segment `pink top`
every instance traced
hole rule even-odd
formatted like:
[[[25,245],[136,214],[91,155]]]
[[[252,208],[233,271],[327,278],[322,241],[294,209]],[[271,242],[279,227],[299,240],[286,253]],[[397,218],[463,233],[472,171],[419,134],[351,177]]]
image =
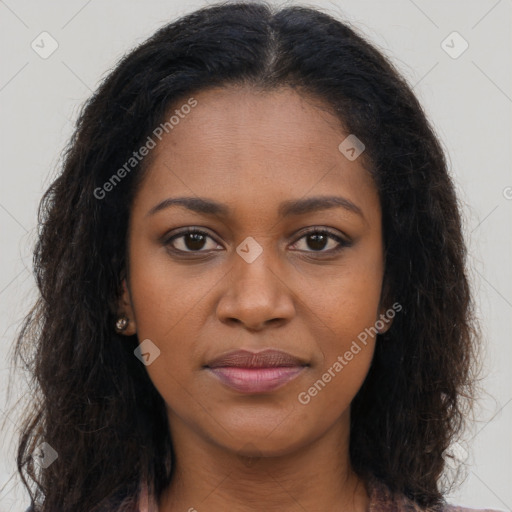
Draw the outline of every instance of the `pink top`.
[[[377,479],[372,479],[368,481],[368,489],[370,501],[368,512],[428,512],[429,509],[422,508],[404,495],[399,493],[392,493],[386,485]],[[158,506],[154,501],[148,497],[147,490],[144,486],[139,504],[140,512],[158,512]],[[442,508],[442,512],[504,512],[494,509],[476,509],[447,504]]]
[[[392,493],[390,489],[383,483],[376,479],[371,479],[368,483],[368,488],[370,496],[370,504],[368,512],[428,512],[429,509],[422,508],[416,503],[404,495],[399,493]],[[442,512],[503,512],[493,509],[479,509],[467,508],[455,505],[446,504],[441,509]]]
[[[158,512],[158,508],[156,503],[148,495],[147,488],[144,484],[142,487],[141,496],[139,502],[139,508],[140,512]]]

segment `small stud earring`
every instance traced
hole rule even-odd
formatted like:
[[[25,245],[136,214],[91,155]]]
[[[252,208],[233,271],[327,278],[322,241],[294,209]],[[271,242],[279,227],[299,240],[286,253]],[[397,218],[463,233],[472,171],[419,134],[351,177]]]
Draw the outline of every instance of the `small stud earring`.
[[[116,323],[116,328],[118,332],[122,332],[123,331],[127,328],[129,323],[129,319],[126,317],[122,317],[118,319]]]

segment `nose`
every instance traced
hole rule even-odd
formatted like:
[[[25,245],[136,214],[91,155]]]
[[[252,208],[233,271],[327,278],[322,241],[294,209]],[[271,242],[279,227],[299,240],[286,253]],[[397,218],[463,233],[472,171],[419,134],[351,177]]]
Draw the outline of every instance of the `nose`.
[[[265,258],[268,249],[263,251],[257,259],[249,263],[237,255],[232,269],[226,276],[226,287],[222,296],[217,305],[217,316],[223,323],[232,324],[242,324],[248,331],[259,331],[270,325],[276,326],[287,323],[295,315],[295,310],[292,291],[283,274],[276,265],[270,266],[269,258]]]

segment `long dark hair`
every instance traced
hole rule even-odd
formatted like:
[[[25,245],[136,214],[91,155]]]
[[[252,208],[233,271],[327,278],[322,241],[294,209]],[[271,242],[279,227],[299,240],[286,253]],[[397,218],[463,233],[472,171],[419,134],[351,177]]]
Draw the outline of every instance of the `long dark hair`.
[[[15,362],[21,361],[32,377],[33,398],[20,435],[16,464],[24,484],[41,512],[134,510],[143,483],[159,498],[173,476],[174,461],[165,404],[133,352],[138,342],[136,336],[125,338],[113,331],[121,281],[126,272],[126,235],[131,202],[150,160],[145,158],[100,196],[99,191],[168,117],[170,108],[185,102],[197,92],[214,86],[245,85],[266,90],[288,86],[326,102],[345,128],[365,143],[364,159],[378,189],[382,208],[385,251],[384,302],[398,301],[403,307],[387,334],[379,335],[369,375],[351,405],[350,455],[353,468],[361,477],[375,477],[424,506],[438,506],[444,499],[440,487],[445,451],[463,428],[474,397],[478,332],[465,268],[466,250],[461,231],[461,216],[443,150],[414,93],[392,64],[354,29],[323,12],[297,5],[279,9],[264,2],[250,2],[209,5],[165,26],[121,60],[84,106],[63,160],[62,170],[44,195],[39,208],[39,235],[34,253],[35,277],[41,296],[23,322],[15,347]],[[34,454],[44,441],[59,455],[46,469],[34,463]]]

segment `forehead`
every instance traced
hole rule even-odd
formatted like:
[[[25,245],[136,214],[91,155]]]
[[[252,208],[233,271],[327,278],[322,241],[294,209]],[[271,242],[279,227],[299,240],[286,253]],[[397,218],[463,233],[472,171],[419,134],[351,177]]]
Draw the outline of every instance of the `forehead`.
[[[301,162],[305,157],[310,164],[336,155],[343,130],[340,121],[329,111],[329,107],[315,98],[300,94],[289,88],[267,91],[261,91],[253,88],[232,86],[204,91],[194,95],[198,105],[175,126],[156,149],[156,156],[185,157],[190,161],[204,162],[205,155],[211,162],[221,158],[222,162],[245,163],[257,155],[257,162],[264,162],[276,158],[280,161]]]
[[[340,152],[338,146],[348,135],[341,123],[319,99],[302,95],[289,88],[264,92],[248,88],[227,87],[203,91],[193,95],[197,105],[186,114],[182,112],[179,121],[157,144],[151,156],[152,161],[141,187],[139,201],[155,203],[169,196],[186,195],[208,196],[227,203],[234,202],[238,199],[258,205],[267,205],[274,200],[281,203],[283,199],[340,192],[354,201],[367,202],[376,198],[376,189],[368,172],[363,166],[362,158],[351,161]],[[173,106],[168,117],[180,109],[181,102]]]

